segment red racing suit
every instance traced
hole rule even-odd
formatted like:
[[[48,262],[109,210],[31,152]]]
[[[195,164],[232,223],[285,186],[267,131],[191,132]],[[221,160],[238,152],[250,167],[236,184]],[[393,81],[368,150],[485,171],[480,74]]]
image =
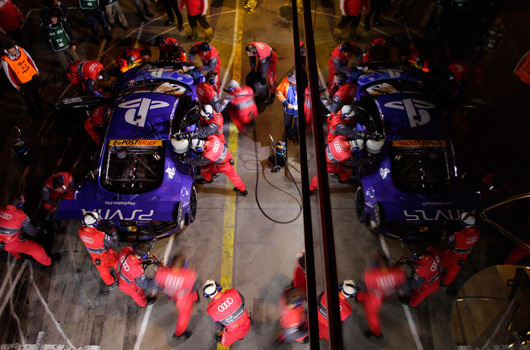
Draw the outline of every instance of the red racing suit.
[[[469,63],[461,61],[457,61],[450,64],[449,69],[452,73],[455,80],[455,81],[459,82],[464,81],[468,81],[471,79],[472,69],[471,65]]]
[[[60,199],[71,200],[75,199],[75,189],[73,186],[73,175],[69,172],[60,172],[50,176],[45,180],[43,188],[41,193],[42,197],[45,202],[43,205],[45,209],[52,213],[56,212],[57,205]],[[64,186],[55,188],[54,187],[53,183],[55,179],[62,176],[64,180]]]
[[[216,48],[210,45],[210,50],[206,51],[200,51],[199,47],[203,42],[197,42],[189,51],[189,60],[191,64],[193,62],[194,56],[198,54],[201,59],[202,63],[202,67],[200,69],[201,72],[206,75],[209,72],[215,72],[215,86],[218,92],[220,89],[220,83],[219,79],[221,66],[221,60],[218,52]]]
[[[297,263],[296,267],[293,273],[293,279],[292,283],[293,287],[294,287],[303,291],[306,292],[306,273],[303,269],[297,261]]]
[[[69,81],[77,90],[79,94],[85,93],[89,96],[93,94],[96,81],[97,81],[100,71],[104,69],[103,65],[97,61],[77,60],[69,65],[67,70],[66,75]]]
[[[117,256],[116,250],[117,244],[117,236],[113,237],[93,227],[87,227],[83,225],[78,229],[79,235],[92,259],[104,282],[109,286],[113,284],[115,279],[110,272],[110,268],[116,268]]]
[[[21,27],[21,23],[25,20],[22,14],[16,5],[10,0],[2,0],[0,3],[0,33],[5,34]]]
[[[309,86],[305,88],[304,105],[304,112],[306,120],[306,125],[308,132],[311,132],[312,128],[311,119],[312,112],[311,107],[311,96]]]
[[[428,296],[436,292],[440,288],[441,276],[441,264],[440,251],[434,247],[428,247],[422,259],[420,259],[415,269],[411,282],[412,295],[409,300],[409,305],[412,307],[416,307]]]
[[[351,104],[354,100],[357,91],[354,83],[344,83],[339,85],[337,91],[333,96],[332,101],[327,100],[323,100],[325,106],[330,113],[335,113],[340,112],[341,108],[345,105]]]
[[[221,113],[225,108],[229,101],[220,100],[218,93],[214,86],[206,82],[198,83],[196,90],[199,101],[203,104],[210,104],[215,112]]]
[[[212,174],[223,173],[232,181],[236,188],[243,192],[245,189],[245,185],[240,177],[235,171],[233,163],[233,157],[227,147],[222,143],[217,135],[212,135],[207,138],[204,148],[203,154],[196,158],[185,157],[184,161],[189,164],[197,166],[200,166],[200,171],[205,181],[211,181],[213,177]]]
[[[338,174],[341,181],[347,181],[353,172],[353,167],[346,165],[345,161],[352,157],[351,148],[350,144],[344,136],[340,135],[333,139],[333,140],[326,148],[327,172],[330,173]],[[318,183],[317,175],[311,180],[310,189],[312,191],[317,189]]]
[[[191,16],[202,15],[206,15],[206,12],[208,8],[208,2],[205,0],[181,0],[179,3],[179,11],[183,11],[184,6],[186,6],[188,14]]]
[[[357,295],[357,300],[363,304],[363,307],[370,331],[377,336],[382,336],[381,326],[379,318],[379,311],[382,305],[383,301],[394,293],[405,286],[407,280],[404,272],[400,266],[392,266],[394,267],[378,269],[378,268],[368,270],[363,273],[363,282],[359,284],[360,290]]]
[[[327,308],[327,301],[326,294],[324,291],[318,298],[318,316],[319,334],[319,338],[323,338],[329,341],[329,326]],[[343,326],[352,313],[352,308],[343,294],[339,291],[339,302],[341,321],[341,323]]]
[[[21,258],[20,253],[26,254],[31,256],[39,263],[46,266],[50,266],[52,262],[51,258],[47,254],[41,245],[33,241],[20,237],[22,231],[23,231],[32,236],[36,236],[37,230],[34,226],[32,226],[28,217],[23,211],[10,205],[0,206],[0,242],[4,245],[3,250],[8,252],[17,259]]]
[[[144,61],[141,54],[142,48],[128,48],[119,52],[115,59],[120,72],[124,73],[130,69],[127,58],[132,55],[135,59],[133,63],[131,64],[131,68],[136,65]]]
[[[450,248],[444,250],[441,255],[443,268],[445,273],[443,277],[442,285],[449,286],[454,280],[463,264],[467,258],[473,247],[480,237],[480,229],[476,226],[471,227],[467,227],[455,233],[448,238],[448,243]]]
[[[166,44],[158,46],[160,51],[159,59],[162,60],[186,61],[187,60],[185,51],[181,44],[179,43],[177,39],[169,37],[164,39]],[[181,52],[180,56],[176,57],[179,47]]]
[[[216,135],[223,144],[225,143],[225,137],[223,131],[224,120],[223,116],[219,113],[214,111],[212,118],[206,119],[201,116],[199,118],[199,124],[196,130],[190,133],[189,133],[191,138],[198,138],[202,139],[206,138],[211,135]]]
[[[269,90],[271,94],[276,94],[276,69],[278,58],[276,53],[274,49],[268,45],[262,42],[253,42],[250,44],[255,46],[257,50],[257,53],[249,57],[250,65],[251,69],[256,69],[257,66],[257,71],[261,73],[262,78],[268,77],[269,83]]]
[[[221,346],[228,347],[236,341],[244,338],[251,328],[251,321],[247,312],[244,308],[244,297],[235,289],[229,289],[223,292],[218,292],[213,298],[207,309],[208,315],[212,318],[216,325],[217,330],[222,330]]]
[[[245,127],[254,122],[258,114],[258,110],[254,98],[254,91],[248,86],[240,86],[229,93],[230,99],[230,104],[228,108],[228,113],[231,119],[241,133],[245,132]]]
[[[147,304],[147,300],[143,289],[153,288],[154,284],[153,280],[147,278],[141,265],[142,261],[136,258],[132,247],[127,246],[122,249],[118,255],[117,268],[119,283],[119,287],[121,291],[131,296],[140,307],[145,307]]]
[[[308,335],[308,326],[306,312],[303,305],[301,304],[291,308],[288,304],[285,292],[289,289],[286,289],[279,300],[280,320],[280,325],[282,330],[278,339],[282,341],[295,342],[302,342]]]
[[[158,267],[158,269],[154,277],[155,284],[161,288],[165,292],[167,296],[175,301],[177,310],[179,315],[174,334],[177,336],[181,336],[186,330],[192,313],[193,304],[198,298],[197,289],[198,291],[198,285],[196,273],[193,269],[188,268],[165,266]]]
[[[335,75],[337,71],[342,72],[346,74],[350,71],[348,64],[349,60],[353,57],[354,53],[352,52],[347,52],[340,50],[342,44],[333,49],[333,50],[328,61],[328,68],[329,72],[328,81],[328,91],[330,96],[333,96],[337,90],[337,84],[335,80]],[[354,48],[357,45],[353,42],[349,42]]]
[[[87,132],[98,146],[100,146],[102,142],[105,133],[108,120],[107,119],[108,117],[106,113],[109,106],[99,106],[93,110],[85,120],[84,127]]]
[[[341,135],[346,137],[346,139],[356,139],[359,135],[359,131],[355,128],[356,123],[355,118],[347,119],[341,118],[341,111],[339,110],[338,112],[330,114],[327,120],[327,127],[328,131],[327,138],[327,143],[330,144],[337,136]]]

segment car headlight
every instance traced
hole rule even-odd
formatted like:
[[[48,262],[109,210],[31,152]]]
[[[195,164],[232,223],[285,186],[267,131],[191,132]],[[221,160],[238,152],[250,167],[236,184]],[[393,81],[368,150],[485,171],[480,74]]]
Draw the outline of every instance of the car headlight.
[[[176,220],[180,227],[181,226],[182,228],[182,224],[183,208],[182,203],[180,200],[177,205],[177,215]]]

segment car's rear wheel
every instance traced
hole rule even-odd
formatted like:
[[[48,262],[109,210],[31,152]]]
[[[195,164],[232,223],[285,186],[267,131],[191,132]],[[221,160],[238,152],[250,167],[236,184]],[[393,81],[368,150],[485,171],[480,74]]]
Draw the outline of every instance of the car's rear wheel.
[[[363,224],[367,223],[366,222],[365,203],[364,190],[362,185],[359,185],[357,188],[355,199],[357,220]]]
[[[190,197],[190,205],[189,218],[189,222],[190,224],[193,223],[196,217],[197,207],[197,193],[195,185],[192,185]]]

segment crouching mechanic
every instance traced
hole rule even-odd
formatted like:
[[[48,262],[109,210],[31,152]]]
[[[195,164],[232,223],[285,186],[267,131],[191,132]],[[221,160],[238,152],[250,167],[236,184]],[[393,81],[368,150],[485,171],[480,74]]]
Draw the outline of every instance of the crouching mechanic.
[[[234,167],[235,162],[232,155],[225,144],[223,144],[217,135],[210,135],[206,140],[194,139],[191,140],[191,148],[199,155],[195,158],[184,156],[183,161],[191,165],[200,167],[200,171],[204,179],[197,180],[198,184],[213,183],[213,174],[224,173],[232,182],[235,186],[234,191],[248,197],[248,193],[242,180],[235,170]]]
[[[45,180],[44,185],[41,192],[41,196],[44,201],[43,205],[45,209],[51,213],[55,212],[60,199],[70,200],[74,199],[75,188],[72,174],[69,172],[60,172],[50,176]]]
[[[416,264],[413,276],[409,279],[409,283],[412,293],[408,301],[408,305],[412,307],[416,307],[428,296],[436,292],[440,288],[441,274],[442,271],[440,253],[436,247],[428,247],[422,255],[413,254]]]
[[[193,303],[198,301],[198,296],[199,282],[197,281],[196,272],[187,266],[187,262],[182,256],[178,256],[172,266],[162,266],[158,268],[154,277],[155,284],[165,292],[168,297],[174,300],[179,314],[174,333],[172,338],[182,338],[187,339],[193,334],[187,328],[193,309]]]
[[[144,290],[155,288],[155,284],[153,280],[146,277],[142,265],[143,259],[146,259],[149,255],[149,246],[146,242],[141,242],[132,247],[128,246],[123,248],[120,252],[118,256],[117,266],[119,285],[120,290],[132,297],[137,304],[141,307],[152,304],[157,300],[156,296],[146,297]]]
[[[303,302],[304,300],[305,290],[303,291],[294,287],[289,287],[283,291],[282,295],[279,302],[280,315],[280,325],[282,329],[275,343],[292,342],[301,343],[305,344],[309,342],[308,331],[308,325],[306,311]]]
[[[109,74],[104,69],[103,65],[96,61],[79,60],[70,64],[67,70],[66,75],[69,81],[76,89],[79,95],[94,96],[102,97],[102,95],[95,89],[96,81],[99,80],[109,80]]]
[[[118,236],[116,227],[109,222],[102,224],[100,214],[95,211],[89,211],[84,215],[83,224],[79,229],[79,235],[85,246],[102,279],[107,285],[110,290],[114,289],[116,282],[115,278],[110,271],[111,268],[115,269],[117,261],[117,255],[116,251],[118,244]]]
[[[22,231],[31,236],[35,237],[38,231],[30,222],[30,220],[26,213],[22,210],[24,203],[24,198],[22,194],[13,195],[8,204],[0,206],[0,251],[5,251],[9,253],[18,260],[21,256],[20,253],[26,254],[32,256],[36,261],[45,266],[51,266],[52,263],[60,261],[61,257],[60,253],[54,253],[49,256],[41,245],[31,240],[21,237]]]
[[[216,332],[221,333],[216,335],[216,341],[220,342],[223,347],[228,347],[236,341],[244,338],[251,328],[252,322],[250,316],[244,308],[244,297],[235,289],[229,289],[223,292],[221,287],[215,280],[207,280],[204,285],[203,290],[203,294],[205,298],[211,298],[212,300],[207,308],[207,312],[214,322]]]
[[[339,287],[339,304],[341,321],[342,327],[344,325],[352,313],[352,308],[346,299],[356,297],[357,291],[355,284],[352,280],[344,280]],[[329,341],[329,323],[327,314],[327,301],[326,294],[324,291],[318,298],[318,316],[319,334],[319,338],[323,338]]]

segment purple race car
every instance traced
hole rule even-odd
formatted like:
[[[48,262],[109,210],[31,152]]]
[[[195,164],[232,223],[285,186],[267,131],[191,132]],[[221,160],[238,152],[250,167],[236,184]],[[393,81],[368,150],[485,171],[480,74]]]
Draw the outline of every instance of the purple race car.
[[[107,132],[96,165],[76,189],[75,200],[62,200],[59,205],[55,219],[82,219],[86,211],[99,211],[103,220],[112,221],[120,228],[120,239],[125,240],[148,240],[177,233],[194,221],[197,208],[197,196],[194,182],[196,169],[176,158],[171,145],[171,135],[179,131],[193,131],[196,125],[189,126],[185,119],[187,114],[194,106],[195,87],[192,79],[189,75],[179,72],[175,68],[145,65],[139,70],[139,74],[127,77],[128,84],[118,93],[113,105]]]
[[[365,150],[358,155],[361,164],[356,169],[360,182],[356,196],[356,213],[359,220],[376,231],[385,235],[401,239],[416,239],[427,234],[431,235],[441,224],[458,220],[462,211],[472,209],[476,203],[477,198],[472,189],[464,185],[459,177],[458,170],[455,164],[453,149],[438,102],[429,91],[423,72],[413,70],[407,67],[399,67],[390,69],[382,69],[360,77],[357,82],[358,94],[356,98],[358,106],[372,116],[375,122],[377,131],[384,135],[384,143],[372,155]]]

